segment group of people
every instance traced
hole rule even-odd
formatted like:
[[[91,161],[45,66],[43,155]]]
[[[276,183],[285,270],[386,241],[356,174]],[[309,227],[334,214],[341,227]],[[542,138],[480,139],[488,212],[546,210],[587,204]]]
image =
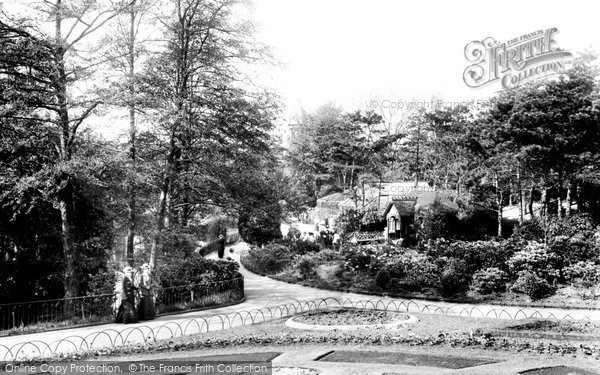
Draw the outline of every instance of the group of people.
[[[116,322],[123,323],[134,323],[140,320],[149,320],[154,319],[156,315],[155,311],[154,298],[151,285],[150,266],[146,263],[141,266],[141,271],[138,278],[134,277],[137,275],[132,267],[128,266],[123,269],[123,277],[118,286],[120,290],[117,295],[119,299],[117,302],[118,308],[116,318]]]

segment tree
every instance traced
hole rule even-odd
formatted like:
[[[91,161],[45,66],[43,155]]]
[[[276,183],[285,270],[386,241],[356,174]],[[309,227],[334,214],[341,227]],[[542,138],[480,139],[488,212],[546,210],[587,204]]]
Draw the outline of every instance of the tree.
[[[65,297],[77,296],[79,292],[77,253],[74,240],[73,202],[74,190],[72,174],[70,170],[79,128],[101,102],[85,96],[76,97],[71,90],[75,84],[89,75],[93,67],[98,64],[87,62],[78,49],[83,40],[102,27],[122,9],[122,4],[111,4],[107,8],[94,1],[76,2],[65,2],[57,0],[53,2],[47,1],[40,10],[54,25],[53,33],[35,36],[23,28],[16,29],[4,22],[0,25],[4,44],[22,47],[3,49],[1,73],[5,90],[12,93],[4,96],[5,106],[14,101],[27,108],[25,116],[6,112],[4,117],[14,119],[24,119],[52,124],[56,132],[55,145],[57,150],[56,161],[56,190],[55,195],[61,215],[62,230],[61,235],[65,266]]]

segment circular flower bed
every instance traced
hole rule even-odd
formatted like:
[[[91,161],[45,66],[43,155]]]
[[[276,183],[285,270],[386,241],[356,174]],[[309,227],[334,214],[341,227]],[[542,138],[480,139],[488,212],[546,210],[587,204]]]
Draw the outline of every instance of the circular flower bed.
[[[322,330],[348,330],[364,328],[394,328],[401,327],[416,323],[419,320],[415,317],[404,313],[390,311],[372,310],[348,309],[335,309],[333,310],[326,310],[314,311],[293,317],[286,322],[286,326],[299,329]]]

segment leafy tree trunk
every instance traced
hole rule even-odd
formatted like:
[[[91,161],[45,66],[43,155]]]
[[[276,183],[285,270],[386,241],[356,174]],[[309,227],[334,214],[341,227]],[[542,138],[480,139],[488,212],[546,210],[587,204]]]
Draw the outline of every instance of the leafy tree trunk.
[[[136,15],[135,8],[135,0],[134,0],[131,7],[130,14],[130,25],[128,46],[129,82],[129,152],[131,167],[129,172],[130,176],[128,188],[128,194],[129,198],[127,204],[128,215],[127,220],[126,257],[129,266],[134,266],[134,246],[136,218],[135,214],[136,198],[135,176],[136,164],[136,144],[135,101],[134,102],[135,90],[135,85],[134,81],[135,75],[135,44],[135,19]]]
[[[541,195],[542,206],[540,216],[545,217],[546,217],[547,213],[548,203],[548,199],[547,188],[544,184],[544,186],[542,190],[542,197]]]
[[[520,170],[518,167],[516,171],[517,175],[517,187],[518,191],[519,211],[519,225],[522,225],[524,220],[524,214],[525,206],[524,197],[522,189],[522,183],[521,179]]]
[[[168,156],[162,183],[160,188],[160,192],[157,212],[155,233],[151,247],[149,263],[151,274],[153,274],[157,264],[157,259],[159,255],[159,248],[161,245],[161,237],[166,224],[167,215],[168,197],[171,187],[173,164],[173,157],[172,152]],[[174,140],[172,137],[171,142],[171,146],[174,147]]]
[[[563,180],[562,171],[559,171],[558,177],[557,196],[557,216],[559,219],[562,218],[562,201],[563,203],[562,196],[562,188]]]
[[[502,196],[502,192],[500,188],[499,187],[499,181],[498,174],[494,172],[494,181],[496,193],[497,219],[498,228],[497,233],[498,237],[502,237],[502,221],[503,217]]]
[[[569,181],[567,185],[566,200],[566,209],[565,214],[568,218],[571,214],[572,200],[572,187],[570,182]]]
[[[528,207],[531,219],[534,219],[533,202],[535,190],[535,186],[532,181],[532,183],[529,193],[529,198]]]
[[[77,273],[77,252],[74,241],[74,207],[73,186],[70,178],[67,173],[62,173],[60,177],[58,197],[61,220],[61,240],[63,247],[64,263],[64,298],[79,296],[79,279]],[[71,133],[68,109],[67,82],[67,77],[64,58],[66,52],[63,46],[61,25],[62,21],[62,0],[57,0],[55,15],[55,56],[57,60],[57,74],[54,81],[58,111],[57,122],[60,135],[59,151],[60,162],[68,162],[71,158]]]

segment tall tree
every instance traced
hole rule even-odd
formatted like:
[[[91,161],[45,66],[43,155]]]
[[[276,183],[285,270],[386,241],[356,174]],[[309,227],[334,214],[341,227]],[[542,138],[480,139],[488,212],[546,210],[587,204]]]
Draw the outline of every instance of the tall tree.
[[[46,1],[39,9],[53,25],[53,31],[36,35],[27,32],[16,37],[33,40],[39,54],[44,57],[43,62],[28,61],[5,55],[15,51],[4,51],[2,73],[8,78],[4,81],[11,86],[11,90],[25,96],[29,96],[27,84],[23,82],[23,71],[28,72],[26,79],[36,82],[38,92],[42,91],[46,94],[42,100],[23,100],[29,108],[29,118],[35,121],[47,122],[55,127],[57,138],[55,145],[57,150],[56,197],[61,216],[62,240],[65,268],[64,276],[65,297],[77,296],[79,292],[79,280],[77,272],[77,252],[74,240],[74,189],[70,166],[74,153],[79,128],[101,102],[86,95],[77,96],[75,88],[77,84],[89,76],[98,63],[87,59],[87,55],[79,48],[83,41],[98,30],[123,9],[122,3],[105,3],[93,1],[71,1],[55,0],[54,2]],[[2,27],[6,29],[5,22]]]

